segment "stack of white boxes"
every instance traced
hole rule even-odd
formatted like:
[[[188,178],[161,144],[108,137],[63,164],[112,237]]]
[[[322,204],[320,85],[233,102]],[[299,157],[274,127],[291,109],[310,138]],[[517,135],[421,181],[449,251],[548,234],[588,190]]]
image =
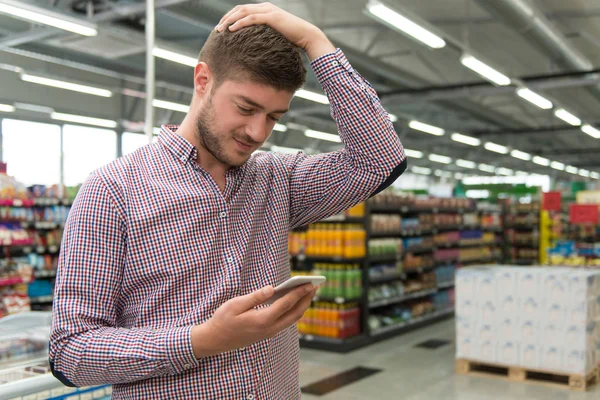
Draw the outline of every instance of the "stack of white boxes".
[[[593,371],[600,363],[600,271],[572,268],[548,267],[484,266],[457,270],[456,277],[456,313],[457,357],[486,363],[527,368],[534,370],[586,375]]]

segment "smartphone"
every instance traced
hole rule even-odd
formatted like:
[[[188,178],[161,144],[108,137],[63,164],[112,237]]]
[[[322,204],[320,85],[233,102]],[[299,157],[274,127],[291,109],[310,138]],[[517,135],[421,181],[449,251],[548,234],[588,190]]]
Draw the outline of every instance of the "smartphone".
[[[315,286],[323,283],[327,280],[325,276],[296,276],[289,279],[283,283],[274,288],[275,292],[273,296],[263,304],[271,304],[288,293],[295,288],[302,285],[311,283]]]

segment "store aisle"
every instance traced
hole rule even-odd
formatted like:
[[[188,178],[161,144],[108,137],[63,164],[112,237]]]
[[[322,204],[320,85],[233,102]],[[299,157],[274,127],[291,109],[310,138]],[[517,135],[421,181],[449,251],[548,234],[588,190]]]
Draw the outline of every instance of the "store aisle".
[[[483,399],[530,400],[588,400],[600,398],[600,385],[594,385],[587,393],[580,393],[533,384],[512,383],[498,379],[460,376],[454,375],[454,320],[450,319],[442,322],[345,355],[312,350],[302,349],[300,379],[302,387],[336,374],[358,366],[383,370],[375,374],[322,396],[303,395],[303,400],[330,400],[335,399],[356,400],[360,399],[397,400],[435,400],[442,399],[479,400]],[[449,344],[432,350],[413,347],[428,339],[449,340]]]

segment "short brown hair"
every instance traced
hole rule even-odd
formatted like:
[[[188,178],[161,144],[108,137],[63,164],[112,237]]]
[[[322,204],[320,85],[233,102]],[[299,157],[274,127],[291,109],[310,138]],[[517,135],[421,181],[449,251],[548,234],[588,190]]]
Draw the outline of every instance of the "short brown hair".
[[[293,44],[277,31],[266,25],[254,25],[232,32],[226,29],[221,32],[213,30],[200,51],[198,62],[206,62],[215,77],[215,88],[226,80],[248,80],[273,87],[279,90],[294,92],[302,86],[306,79],[306,71],[300,49]]]

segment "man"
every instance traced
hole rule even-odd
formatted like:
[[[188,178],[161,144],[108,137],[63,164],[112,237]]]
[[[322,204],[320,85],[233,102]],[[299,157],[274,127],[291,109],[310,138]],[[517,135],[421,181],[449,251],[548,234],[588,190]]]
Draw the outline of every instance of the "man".
[[[309,306],[316,289],[308,285],[296,289],[269,306],[262,304],[273,295],[273,287],[290,277],[287,249],[288,229],[311,223],[349,208],[389,185],[407,166],[400,141],[374,90],[316,27],[268,3],[236,7],[225,15],[202,49],[194,74],[194,95],[189,112],[180,126],[164,126],[158,141],[93,173],[83,186],[70,212],[64,235],[55,294],[50,352],[53,373],[65,384],[79,386],[113,384],[113,399],[300,399],[298,334],[294,324]],[[265,142],[278,119],[287,111],[294,92],[304,83],[305,73],[299,48],[303,49],[328,97],[345,147],[342,151],[313,156],[252,153]]]

